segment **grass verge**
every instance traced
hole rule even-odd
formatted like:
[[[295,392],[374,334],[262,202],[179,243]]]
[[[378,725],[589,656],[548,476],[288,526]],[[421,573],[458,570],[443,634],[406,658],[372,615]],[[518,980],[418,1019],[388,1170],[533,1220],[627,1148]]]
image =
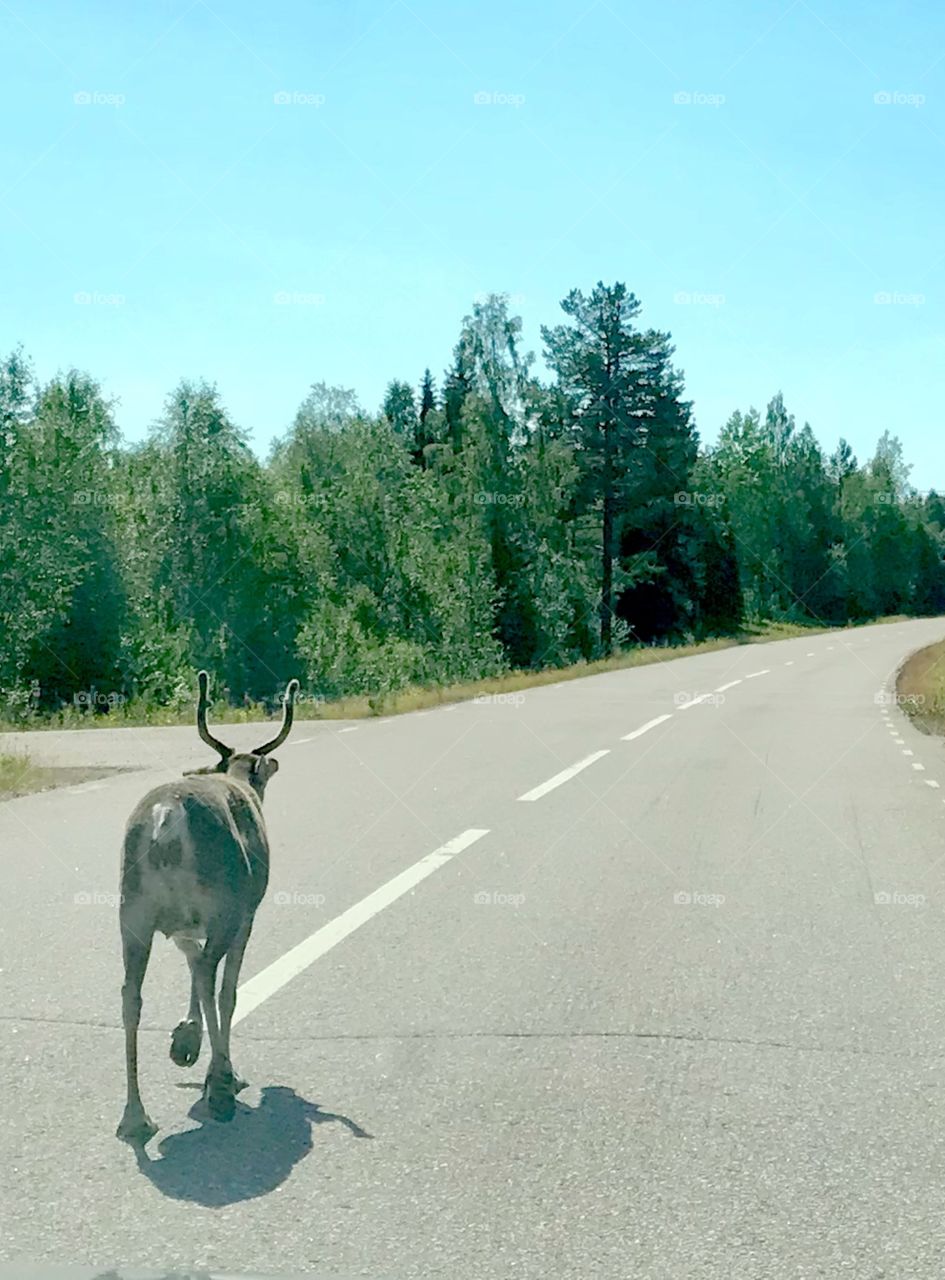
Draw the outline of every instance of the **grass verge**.
[[[37,789],[34,784],[37,771],[30,758],[25,752],[10,754],[0,754],[0,799],[5,799]]]
[[[538,671],[514,670],[491,678],[445,686],[411,687],[393,693],[380,700],[366,696],[345,699],[323,705],[317,718],[361,718],[377,714],[393,715],[445,704],[583,678],[608,672],[647,665],[750,644],[763,643],[809,635],[854,629],[850,627],[809,626],[793,623],[770,623],[747,629],[734,636],[717,638],[687,645],[639,647],[599,660],[574,664],[563,668],[549,668]],[[861,625],[904,621],[903,616],[872,620]]]
[[[85,766],[67,767],[40,766],[34,763],[26,752],[19,751],[14,753],[0,753],[0,802],[28,794],[69,785],[75,785],[128,770],[122,768]]]
[[[740,633],[687,645],[638,647],[601,660],[577,663],[567,667],[538,670],[515,670],[479,680],[440,686],[412,686],[391,693],[354,696],[315,705],[304,703],[296,708],[296,721],[357,719],[400,714],[486,696],[532,688],[744,645],[764,643],[803,636],[852,630],[859,626],[908,621],[905,616],[894,616],[838,627],[781,622],[773,622],[745,628]],[[193,706],[153,708],[131,702],[114,708],[108,715],[94,717],[73,711],[24,724],[0,721],[0,731],[45,730],[81,728],[111,728],[193,724]],[[271,720],[262,706],[231,708],[219,702],[212,708],[211,717],[216,724]]]
[[[896,680],[896,691],[898,704],[918,729],[929,734],[945,735],[945,640],[922,649],[910,657],[899,670]]]

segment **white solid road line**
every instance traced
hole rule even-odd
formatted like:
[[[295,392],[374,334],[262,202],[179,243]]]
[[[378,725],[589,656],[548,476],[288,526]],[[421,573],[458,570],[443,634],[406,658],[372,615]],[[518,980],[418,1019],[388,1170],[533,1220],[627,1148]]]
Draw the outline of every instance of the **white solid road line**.
[[[670,714],[665,714],[649,721],[635,731],[623,736],[621,740],[630,741],[635,739],[641,736],[660,724],[672,718]]]
[[[539,799],[549,792],[572,778],[601,758],[609,753],[609,749],[603,749],[588,756],[518,798],[520,801],[531,802]]]
[[[232,1019],[233,1026],[241,1021],[320,957],[457,855],[487,834],[489,829],[468,829],[433,852],[427,855],[298,944],[238,988],[236,1009]]]
[[[729,689],[734,687],[742,682],[741,678],[734,680],[720,686],[713,692],[717,693],[722,693]]]

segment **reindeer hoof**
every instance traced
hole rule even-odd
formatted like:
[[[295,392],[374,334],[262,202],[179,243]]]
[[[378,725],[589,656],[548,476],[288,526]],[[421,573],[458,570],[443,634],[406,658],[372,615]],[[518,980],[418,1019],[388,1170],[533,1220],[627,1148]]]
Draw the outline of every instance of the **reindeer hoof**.
[[[199,1057],[202,1035],[202,1029],[198,1022],[185,1020],[178,1024],[172,1034],[169,1053],[172,1061],[180,1067],[188,1067],[194,1065]]]
[[[116,1137],[134,1145],[144,1145],[157,1133],[158,1128],[143,1110],[130,1111],[127,1107],[116,1131]]]
[[[207,1104],[211,1117],[218,1122],[229,1122],[233,1119],[235,1112],[235,1093],[229,1088],[211,1088],[207,1092]]]
[[[213,1119],[222,1122],[228,1122],[233,1119],[235,1112],[235,1095],[244,1084],[229,1067],[208,1072],[204,1083],[203,1096]]]

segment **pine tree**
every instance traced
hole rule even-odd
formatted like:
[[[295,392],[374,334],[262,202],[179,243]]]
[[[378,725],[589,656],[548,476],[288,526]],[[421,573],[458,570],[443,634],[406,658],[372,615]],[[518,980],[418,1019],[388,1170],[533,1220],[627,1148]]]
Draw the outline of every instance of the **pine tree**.
[[[614,566],[618,551],[620,518],[629,493],[639,482],[644,464],[643,454],[658,380],[653,377],[668,338],[645,336],[633,326],[641,305],[621,282],[609,287],[599,282],[589,297],[574,289],[560,305],[572,323],[551,328],[541,327],[549,365],[554,369],[571,407],[573,440],[583,462],[582,506],[600,512],[600,584],[599,631],[601,651],[609,654],[613,641],[614,603]]]

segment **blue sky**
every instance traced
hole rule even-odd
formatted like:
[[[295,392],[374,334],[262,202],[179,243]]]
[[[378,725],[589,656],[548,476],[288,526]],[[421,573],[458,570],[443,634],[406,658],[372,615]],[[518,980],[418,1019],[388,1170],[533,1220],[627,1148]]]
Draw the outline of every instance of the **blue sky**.
[[[762,407],[776,390],[829,448],[844,434],[863,457],[887,427],[901,436],[917,487],[945,487],[940,418],[945,378],[945,104],[945,8],[933,3],[779,0],[628,4],[618,0],[437,4],[422,0],[324,0],[261,5],[244,0],[168,0],[136,5],[2,0],[0,24],[5,70],[0,99],[7,125],[0,140],[0,351],[22,341],[43,379],[72,364],[90,371],[118,401],[117,418],[127,438],[140,438],[182,375],[217,381],[232,415],[263,454],[315,380],[354,387],[365,407],[375,410],[391,377],[417,382],[427,364],[439,379],[473,298],[490,290],[510,292],[529,348],[541,355],[539,325],[560,319],[559,300],[572,288],[622,279],[643,301],[643,322],[672,331],[701,434],[710,441],[734,408]]]

